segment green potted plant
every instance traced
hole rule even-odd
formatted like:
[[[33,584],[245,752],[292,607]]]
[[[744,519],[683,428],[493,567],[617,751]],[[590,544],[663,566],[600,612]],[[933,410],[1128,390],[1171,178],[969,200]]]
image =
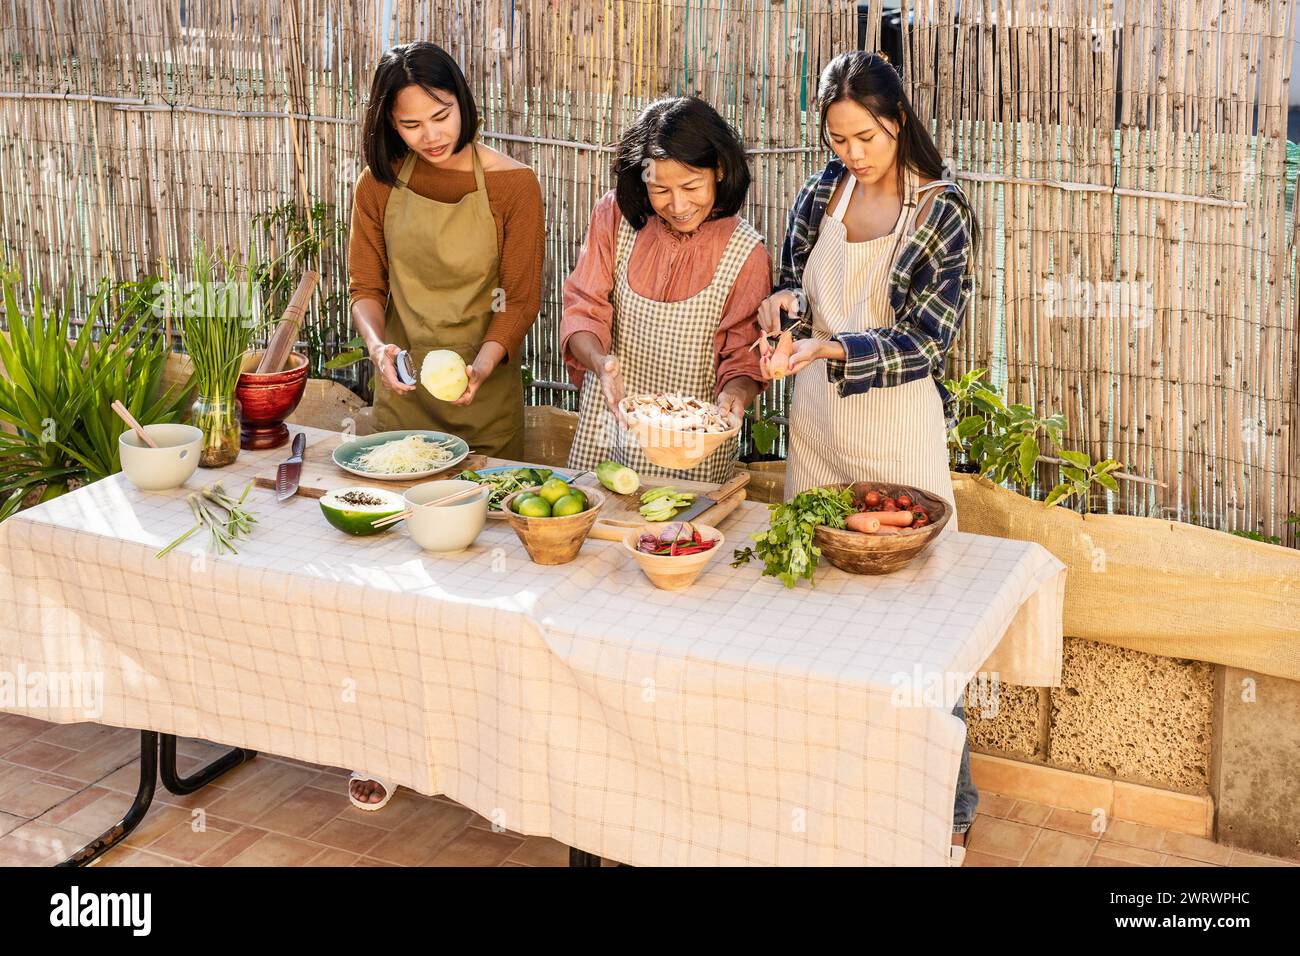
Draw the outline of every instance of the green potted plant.
[[[0,420],[6,427],[0,434],[0,521],[26,505],[41,502],[120,470],[118,437],[126,427],[110,407],[119,400],[142,425],[181,421],[188,393],[188,382],[162,389],[169,348],[164,324],[152,311],[153,276],[132,283],[102,281],[81,328],[72,328],[70,309],[50,308],[36,287],[29,311],[18,305],[19,275],[13,270],[3,273],[4,310],[8,334],[0,337]]]

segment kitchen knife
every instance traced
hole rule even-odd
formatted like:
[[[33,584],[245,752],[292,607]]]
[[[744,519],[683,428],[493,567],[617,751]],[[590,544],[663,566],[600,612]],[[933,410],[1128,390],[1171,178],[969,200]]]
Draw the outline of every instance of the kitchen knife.
[[[719,502],[728,498],[747,484],[749,476],[743,472],[722,485],[711,495],[699,495],[689,507],[673,515],[670,520],[676,522],[692,520],[713,507]]]
[[[305,432],[298,432],[293,439],[291,457],[278,465],[276,477],[276,495],[277,501],[284,501],[292,497],[298,490],[303,464],[303,456],[305,449]]]

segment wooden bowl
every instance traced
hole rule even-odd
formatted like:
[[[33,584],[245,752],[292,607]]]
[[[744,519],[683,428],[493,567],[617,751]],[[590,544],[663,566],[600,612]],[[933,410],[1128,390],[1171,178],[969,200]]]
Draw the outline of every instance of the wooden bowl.
[[[527,493],[539,491],[541,486],[533,486],[515,492],[503,499],[501,507],[507,521],[525,547],[533,562],[543,565],[557,565],[569,563],[575,559],[596,521],[605,500],[604,492],[583,485],[580,489],[588,499],[588,508],[579,514],[559,517],[530,518],[516,514],[511,508],[516,498]]]
[[[629,431],[635,438],[647,460],[658,467],[677,470],[686,470],[694,467],[724,443],[736,440],[740,430],[739,421],[732,429],[725,432],[691,432],[665,428],[640,420],[632,420],[629,425]],[[629,411],[625,404],[624,412]]]
[[[664,528],[683,523],[670,521],[659,523],[648,523],[627,533],[622,542],[624,548],[631,554],[642,571],[656,588],[667,590],[677,590],[690,587],[703,571],[706,565],[722,551],[725,541],[723,534],[714,527],[693,522],[688,522],[706,539],[716,540],[714,547],[703,553],[680,556],[665,556],[651,555],[638,551],[636,545],[642,534],[649,533],[658,535]]]
[[[255,371],[265,350],[245,352],[236,387],[236,396],[241,406],[241,449],[266,449],[278,447],[289,441],[289,430],[285,421],[295,410],[305,390],[308,374],[308,360],[302,353],[292,353],[287,360],[287,368],[281,372],[259,374]]]
[[[815,529],[813,543],[833,566],[854,574],[887,574],[903,568],[925,550],[947,523],[953,513],[947,502],[935,495],[918,488],[881,482],[856,482],[851,485],[855,503],[860,503],[867,490],[879,488],[908,493],[916,503],[923,505],[931,516],[931,523],[920,529],[902,529],[898,535],[877,535],[834,529],[820,525]],[[844,483],[823,486],[831,491],[840,491],[850,486]]]

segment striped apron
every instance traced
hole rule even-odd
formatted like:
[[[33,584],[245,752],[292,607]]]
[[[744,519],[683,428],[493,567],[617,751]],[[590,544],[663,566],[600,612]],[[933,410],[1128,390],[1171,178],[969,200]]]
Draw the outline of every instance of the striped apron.
[[[637,232],[620,216],[617,236],[614,281],[611,297],[613,308],[611,353],[620,360],[626,396],[658,392],[680,392],[709,402],[715,399],[716,372],[715,337],[727,300],[742,268],[762,237],[744,219],[738,219],[708,286],[695,295],[679,301],[665,302],[642,297],[631,288],[628,278],[628,264]],[[606,406],[597,376],[589,371],[584,378],[579,404],[579,419],[568,463],[569,469],[588,470],[607,459],[618,461],[644,476],[722,484],[732,477],[738,455],[738,441],[726,442],[691,470],[667,470],[649,463],[631,433],[623,430]]]
[[[908,485],[931,492],[946,501],[954,511],[940,538],[957,529],[957,516],[950,475],[945,416],[940,394],[929,377],[897,386],[876,388],[840,398],[818,362],[796,374],[789,428],[789,449],[785,495],[787,500],[808,488],[826,484],[861,481]],[[909,234],[920,196],[913,171],[906,171],[904,204],[892,233],[862,242],[849,242],[843,218],[857,181],[851,174],[834,211],[825,216],[805,269],[804,288],[812,317],[814,337],[829,339],[832,334],[853,333],[895,325],[897,319],[889,301],[889,277],[896,254]],[[940,180],[924,188],[948,185]]]

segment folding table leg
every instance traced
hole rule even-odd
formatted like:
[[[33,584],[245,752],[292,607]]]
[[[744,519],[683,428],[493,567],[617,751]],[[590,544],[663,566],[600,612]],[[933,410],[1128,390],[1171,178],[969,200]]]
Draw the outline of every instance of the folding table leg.
[[[234,748],[188,777],[180,777],[176,765],[176,739],[175,735],[141,731],[140,779],[136,797],[121,821],[110,828],[71,857],[56,866],[75,867],[85,866],[125,839],[143,820],[152,802],[159,776],[170,793],[181,795],[194,792],[229,770],[255,757],[257,752],[240,748]]]
[[[231,769],[254,758],[257,752],[235,747],[188,777],[179,776],[176,764],[176,748],[177,738],[170,734],[161,734],[160,739],[160,775],[167,790],[176,795],[185,795],[196,791]]]
[[[142,821],[150,806],[155,792],[158,773],[158,733],[149,731],[141,731],[140,777],[136,797],[121,821],[114,825],[71,857],[56,865],[60,867],[80,867],[86,865],[123,840]]]

